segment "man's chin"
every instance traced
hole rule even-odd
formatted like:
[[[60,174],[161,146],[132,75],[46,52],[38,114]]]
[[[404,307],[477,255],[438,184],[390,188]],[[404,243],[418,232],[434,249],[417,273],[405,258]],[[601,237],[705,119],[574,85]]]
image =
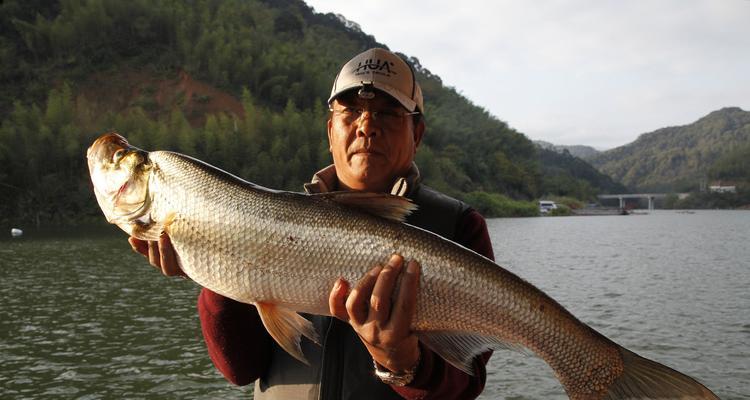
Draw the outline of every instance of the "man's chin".
[[[387,166],[387,159],[383,156],[379,154],[375,153],[357,153],[352,156],[349,160],[349,166],[354,170],[360,170],[364,171],[371,170],[381,170]]]
[[[388,165],[381,160],[374,159],[374,157],[353,157],[348,164],[348,171],[346,171],[346,175],[348,175],[361,184],[361,185],[368,186],[380,181],[383,177],[390,170]]]

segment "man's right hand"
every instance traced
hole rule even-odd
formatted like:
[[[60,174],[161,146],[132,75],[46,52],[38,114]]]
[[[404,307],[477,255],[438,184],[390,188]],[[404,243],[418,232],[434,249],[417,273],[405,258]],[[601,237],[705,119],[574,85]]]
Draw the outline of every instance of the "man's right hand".
[[[166,276],[187,276],[178,265],[176,253],[167,234],[163,232],[158,241],[144,241],[131,236],[128,241],[134,251],[143,255],[148,258],[150,264],[157,268]]]

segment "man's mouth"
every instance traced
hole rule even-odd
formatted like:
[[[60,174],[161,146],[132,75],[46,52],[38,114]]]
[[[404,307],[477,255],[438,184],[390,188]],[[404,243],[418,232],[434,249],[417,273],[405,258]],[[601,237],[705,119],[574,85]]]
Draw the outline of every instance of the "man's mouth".
[[[383,155],[382,153],[370,150],[361,150],[363,151],[359,151],[355,152],[350,155],[350,159],[357,157],[362,158],[378,157],[382,157]]]
[[[380,151],[376,149],[370,148],[360,148],[355,150],[350,153],[350,156],[359,155],[357,154],[368,155],[380,155],[384,154]]]

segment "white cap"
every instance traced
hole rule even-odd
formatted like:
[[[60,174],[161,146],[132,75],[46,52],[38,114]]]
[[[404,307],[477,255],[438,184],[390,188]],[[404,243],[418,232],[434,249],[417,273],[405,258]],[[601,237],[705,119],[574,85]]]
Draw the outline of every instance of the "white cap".
[[[380,48],[372,48],[355,56],[342,67],[335,80],[328,103],[330,104],[336,97],[346,91],[356,88],[363,88],[370,86],[385,92],[397,100],[410,112],[417,111],[424,113],[422,90],[416,80],[413,69],[401,58],[390,51]]]

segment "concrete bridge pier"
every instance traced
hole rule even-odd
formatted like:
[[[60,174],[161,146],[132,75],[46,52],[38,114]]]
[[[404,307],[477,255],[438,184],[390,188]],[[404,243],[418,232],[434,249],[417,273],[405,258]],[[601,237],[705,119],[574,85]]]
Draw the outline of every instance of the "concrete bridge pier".
[[[646,193],[644,194],[624,194],[602,195],[596,196],[600,199],[613,199],[617,198],[619,201],[619,205],[620,209],[625,208],[626,204],[626,199],[647,199],[648,203],[648,210],[653,212],[654,208],[655,199],[660,198],[665,198],[667,194],[659,193]]]

